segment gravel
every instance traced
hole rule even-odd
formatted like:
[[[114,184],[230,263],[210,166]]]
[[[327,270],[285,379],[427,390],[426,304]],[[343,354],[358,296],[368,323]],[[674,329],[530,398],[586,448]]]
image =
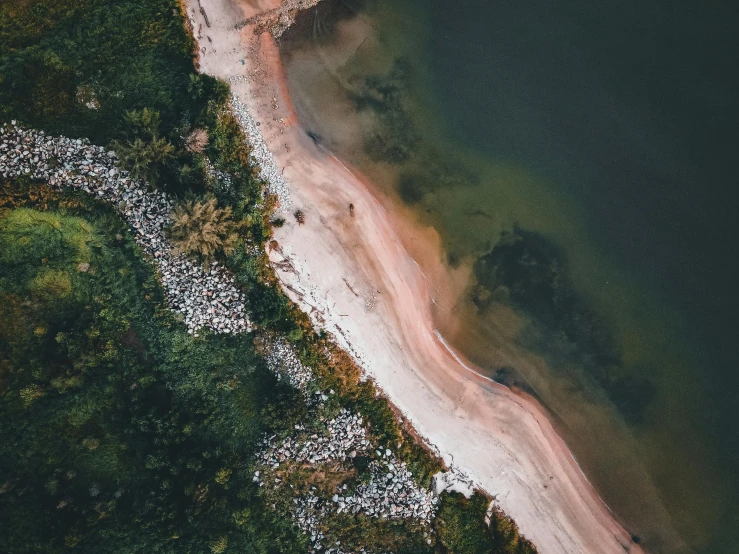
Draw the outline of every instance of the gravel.
[[[236,95],[232,93],[231,100],[232,109],[243,130],[252,149],[251,155],[259,168],[259,176],[266,184],[266,189],[270,194],[274,194],[278,197],[281,210],[287,212],[292,206],[289,186],[283,177],[282,172],[275,163],[273,156],[266,144],[257,123],[249,113],[246,107],[241,103]]]
[[[170,308],[183,316],[189,332],[196,334],[204,328],[216,333],[237,333],[252,330],[245,309],[243,293],[236,287],[233,277],[226,269],[214,262],[208,270],[181,254],[175,254],[171,242],[164,236],[164,230],[171,221],[170,215],[175,202],[162,191],[150,190],[146,183],[131,178],[127,172],[118,168],[115,153],[91,144],[86,140],[47,136],[44,132],[20,128],[13,123],[0,126],[0,175],[9,178],[25,175],[33,179],[47,181],[49,185],[59,190],[69,187],[86,192],[113,205],[133,229],[137,243],[150,256],[157,268]]]
[[[269,343],[266,347],[265,359],[268,367],[278,378],[278,380],[284,380],[294,387],[298,389],[304,390],[306,385],[313,377],[312,370],[306,366],[299,360],[293,347],[288,342],[277,340]]]
[[[321,499],[312,492],[294,499],[295,509],[293,516],[298,527],[311,538],[312,547],[311,552],[332,551],[323,546],[322,521],[331,513],[363,514],[369,517],[396,520],[414,519],[427,526],[433,517],[438,503],[438,497],[434,492],[419,487],[404,462],[398,460],[390,449],[377,450],[368,438],[362,416],[343,408],[335,418],[327,422],[325,434],[312,433],[302,425],[296,425],[294,434],[278,443],[274,442],[274,437],[265,440],[263,449],[257,456],[258,463],[263,469],[256,471],[252,480],[262,486],[280,481],[272,478],[271,473],[290,461],[314,466],[344,464],[350,464],[355,457],[370,455],[374,452],[378,455],[368,464],[369,480],[348,493],[346,485],[340,486],[330,499]],[[342,549],[333,549],[338,553]]]

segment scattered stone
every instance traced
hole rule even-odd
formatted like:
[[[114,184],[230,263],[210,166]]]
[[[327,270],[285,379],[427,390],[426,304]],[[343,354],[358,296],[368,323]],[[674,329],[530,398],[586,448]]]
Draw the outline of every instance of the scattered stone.
[[[298,389],[304,389],[306,384],[312,379],[312,373],[311,369],[305,366],[298,358],[293,347],[286,341],[277,340],[264,345],[266,351],[265,358],[268,368],[277,376],[279,380],[285,379],[289,384]]]
[[[191,334],[205,327],[216,333],[240,333],[251,329],[245,310],[245,296],[235,285],[233,277],[225,268],[214,262],[208,271],[181,254],[174,254],[172,245],[164,234],[175,202],[163,192],[149,189],[145,182],[131,179],[127,171],[119,170],[115,165],[116,157],[114,152],[106,152],[104,148],[92,145],[86,140],[47,136],[42,132],[20,128],[13,123],[0,127],[0,175],[6,179],[24,175],[34,179],[47,181],[49,185],[59,190],[69,187],[87,192],[113,205],[131,226],[137,243],[151,257],[157,268],[170,308],[184,316],[184,321]],[[81,266],[88,264],[80,264],[79,271],[88,271]]]
[[[322,520],[332,513],[363,514],[369,517],[391,519],[415,519],[428,526],[433,517],[438,503],[438,496],[418,486],[404,462],[399,461],[387,448],[384,452],[377,450],[379,460],[374,460],[368,465],[369,481],[358,486],[351,495],[346,494],[346,485],[328,500],[323,500],[311,492],[304,496],[294,499],[295,509],[293,516],[298,527],[311,538],[312,546],[310,552],[330,552],[323,545]],[[327,432],[322,436],[308,433],[302,425],[296,425],[296,433],[276,444],[273,437],[264,441],[264,448],[258,456],[258,463],[274,471],[287,461],[314,465],[344,463],[349,462],[358,455],[371,453],[373,447],[367,436],[362,417],[343,408],[336,417],[327,423]],[[256,472],[254,479],[261,486],[265,484]],[[340,550],[330,550],[335,553],[344,552]]]
[[[232,93],[231,100],[232,109],[244,132],[251,147],[251,154],[259,169],[259,175],[266,185],[267,192],[278,197],[280,208],[284,211],[288,211],[292,205],[289,187],[283,178],[281,170],[277,167],[272,154],[268,148],[259,129],[259,125],[249,113],[245,106],[241,103],[236,95]]]

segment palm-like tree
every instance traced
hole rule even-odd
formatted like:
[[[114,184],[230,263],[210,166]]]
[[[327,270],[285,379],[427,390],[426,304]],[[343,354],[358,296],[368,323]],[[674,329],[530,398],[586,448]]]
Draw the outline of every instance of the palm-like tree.
[[[134,136],[147,139],[158,137],[161,124],[161,117],[159,112],[155,110],[147,108],[142,108],[144,109],[127,111],[124,116],[124,121],[128,129]]]
[[[145,108],[126,112],[124,120],[129,132],[135,138],[124,142],[114,140],[113,145],[123,168],[128,170],[134,179],[141,179],[149,181],[153,184],[158,178],[160,169],[174,158],[175,151],[174,146],[164,138],[159,136],[159,131],[161,120],[159,112]]]
[[[195,74],[190,74],[189,79],[188,87],[188,91],[193,99],[197,100],[201,98],[205,95],[206,91],[205,84],[205,79],[201,75]]]
[[[207,261],[213,258],[217,252],[228,254],[233,251],[238,240],[237,225],[232,218],[232,211],[230,207],[218,208],[216,198],[210,198],[199,202],[186,201],[177,206],[172,215],[172,223],[168,230],[168,235],[175,247],[175,251],[190,255],[195,254]]]
[[[148,142],[138,138],[130,142],[123,143],[117,142],[113,144],[123,168],[128,170],[134,179],[142,179],[155,182],[159,175],[159,167],[171,159],[174,154],[174,146],[165,139],[156,137]]]

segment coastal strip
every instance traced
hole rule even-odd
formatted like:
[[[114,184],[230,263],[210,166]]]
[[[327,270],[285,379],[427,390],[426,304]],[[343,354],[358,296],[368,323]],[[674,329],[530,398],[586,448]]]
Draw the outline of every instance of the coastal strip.
[[[313,371],[301,362],[294,348],[285,340],[262,337],[258,340],[269,370],[303,394],[313,415],[306,423],[295,425],[293,434],[276,442],[274,436],[264,438],[257,459],[253,481],[260,487],[268,486],[274,490],[286,486],[283,480],[294,464],[338,467],[348,465],[358,456],[375,459],[368,463],[366,481],[350,491],[345,483],[327,502],[312,492],[294,499],[293,518],[298,528],[310,538],[310,553],[349,554],[338,545],[328,545],[322,530],[326,520],[334,514],[361,514],[372,519],[413,521],[424,526],[428,545],[433,543],[431,525],[443,491],[459,489],[461,483],[456,475],[440,472],[432,479],[431,488],[420,486],[404,462],[389,449],[378,445],[361,414],[343,408],[330,421],[322,414],[331,413],[325,404],[336,391],[320,391]],[[151,190],[144,182],[131,178],[128,172],[117,167],[115,154],[85,140],[50,136],[41,131],[21,128],[12,123],[0,125],[0,177],[7,179],[25,178],[45,183],[57,190],[76,190],[113,205],[130,225],[136,241],[158,270],[170,308],[184,314],[188,332],[196,337],[204,326],[216,333],[236,333],[252,330],[244,311],[243,294],[235,287],[232,274],[215,262],[208,271],[180,254],[175,254],[163,231],[174,203],[164,192]],[[194,293],[197,298],[196,304],[191,299]]]
[[[474,483],[496,497],[497,503],[543,553],[603,553],[642,552],[593,490],[539,406],[498,384],[484,381],[468,370],[473,365],[450,354],[434,332],[428,281],[397,238],[399,227],[360,176],[317,147],[298,124],[292,109],[274,37],[263,29],[235,25],[258,15],[260,9],[276,9],[279,1],[260,8],[235,0],[201,1],[209,17],[209,50],[201,53],[200,70],[232,83],[232,92],[255,121],[275,163],[290,188],[291,203],[304,214],[303,224],[288,222],[274,234],[280,249],[270,251],[286,293],[310,314],[315,324],[333,335],[379,385],[427,441],[435,446],[448,464],[473,478]],[[186,10],[196,29],[203,18],[192,1]]]

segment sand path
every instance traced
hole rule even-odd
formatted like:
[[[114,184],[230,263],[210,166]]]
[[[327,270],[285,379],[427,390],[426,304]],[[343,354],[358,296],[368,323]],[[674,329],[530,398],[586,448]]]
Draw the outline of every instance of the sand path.
[[[255,35],[253,27],[236,24],[279,6],[279,0],[185,0],[201,47],[206,47],[200,61],[202,71],[231,82],[233,90],[260,125],[260,129],[290,187],[293,205],[306,213],[306,224],[298,226],[291,216],[275,237],[281,248],[270,253],[287,293],[361,363],[395,404],[448,463],[468,474],[481,488],[496,496],[499,504],[543,553],[606,553],[641,552],[603,504],[538,406],[503,387],[478,376],[469,363],[446,347],[434,329],[430,306],[439,291],[432,290],[420,267],[408,253],[399,237],[405,224],[394,220],[358,175],[312,142],[299,126],[288,97],[277,46],[269,33]],[[355,206],[354,218],[349,214],[349,203]],[[201,4],[209,19],[207,25],[200,9]]]

